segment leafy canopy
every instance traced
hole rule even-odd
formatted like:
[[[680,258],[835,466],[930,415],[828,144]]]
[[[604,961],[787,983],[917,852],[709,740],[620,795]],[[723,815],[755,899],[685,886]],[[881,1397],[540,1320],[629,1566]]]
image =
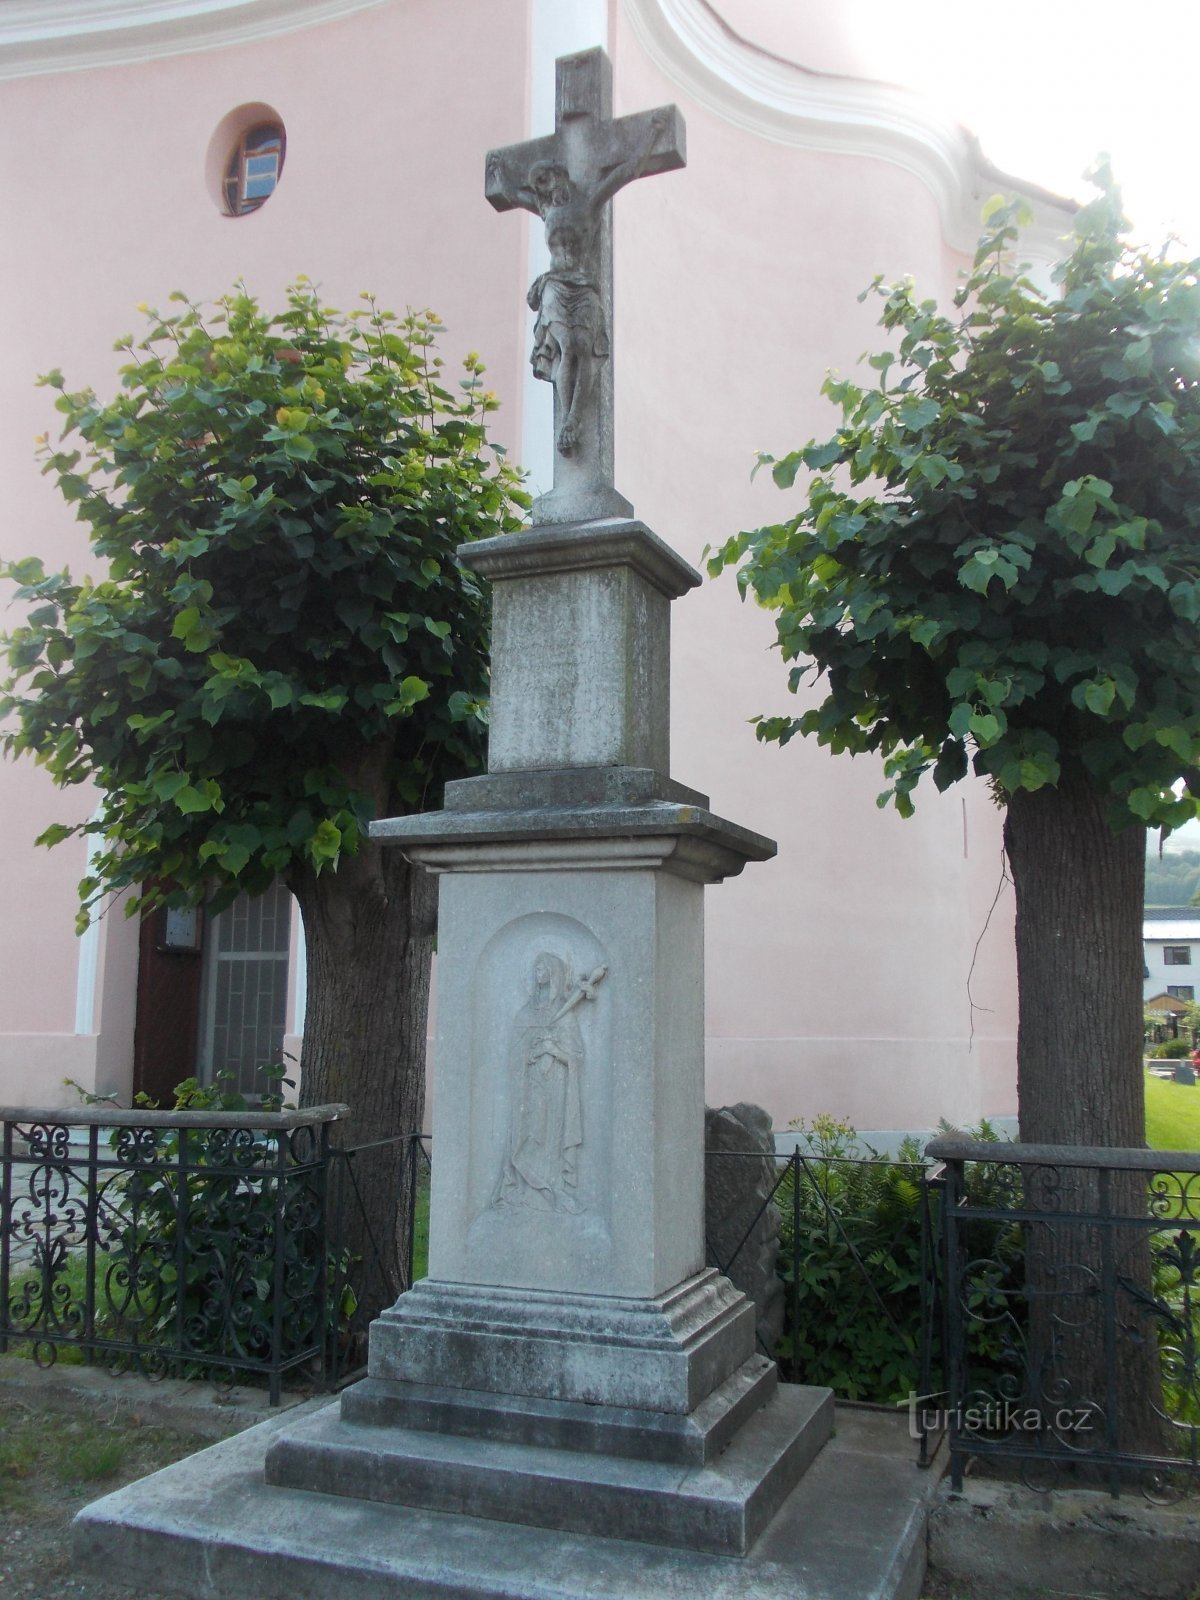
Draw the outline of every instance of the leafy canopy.
[[[882,753],[891,788],[879,798],[909,815],[913,787],[927,771],[942,790],[974,767],[1002,796],[1057,783],[1064,761],[1079,763],[1108,800],[1110,824],[1176,826],[1198,811],[1195,797],[1172,791],[1179,778],[1200,789],[1200,544],[1200,263],[1154,258],[1123,246],[1120,200],[1104,167],[1095,173],[1101,194],[1078,215],[1073,251],[1056,273],[1062,296],[1047,299],[1011,262],[1022,210],[997,199],[985,211],[986,232],[949,318],[905,284],[873,283],[893,346],[869,357],[878,381],[870,388],[829,376],[823,390],[842,410],[838,432],[770,463],[777,485],[790,490],[803,467],[811,473],[804,504],[788,520],[733,537],[708,564],[711,574],[740,562],[738,584],[777,614],[777,635],[794,693],[811,673],[824,681],[825,699],[799,715],[758,718],[758,737],[783,743],[800,732],[837,751]]]
[[[169,897],[198,899],[215,885],[214,908],[298,869],[320,872],[363,845],[366,822],[382,808],[418,809],[445,779],[479,766],[486,718],[486,614],[479,586],[455,559],[457,544],[517,527],[518,476],[487,442],[484,416],[497,405],[472,354],[456,394],[443,386],[432,312],[397,318],[372,301],[346,315],[325,307],[307,279],[297,280],[280,315],[268,316],[240,285],[207,312],[177,293],[171,316],[141,306],[150,327],[117,343],[128,356],[115,399],[66,390],[61,372],[46,375],[75,446],[39,441],[45,471],[88,526],[92,551],[107,567],[101,580],[48,572],[33,557],[0,567],[30,611],[0,643],[9,671],[0,702],[8,754],[31,753],[63,787],[95,779],[104,794],[91,822],[47,828],[40,843],[93,834],[99,845],[81,889],[81,922],[107,889],[144,885],[130,912],[164,892],[146,880],[174,880]]]

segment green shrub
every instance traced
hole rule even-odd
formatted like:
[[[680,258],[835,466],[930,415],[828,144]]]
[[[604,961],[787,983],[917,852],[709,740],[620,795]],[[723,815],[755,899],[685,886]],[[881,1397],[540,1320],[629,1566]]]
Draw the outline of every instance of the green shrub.
[[[919,1387],[921,1336],[921,1157],[915,1141],[907,1140],[895,1162],[872,1152],[863,1160],[852,1126],[829,1116],[818,1116],[811,1125],[797,1122],[799,1166],[788,1174],[775,1197],[781,1212],[780,1273],[788,1287],[788,1304],[796,1309],[776,1354],[794,1381],[830,1385],[840,1397],[853,1400],[898,1401]]]
[[[894,1160],[863,1145],[848,1122],[820,1115],[809,1125],[798,1121],[799,1183],[790,1171],[775,1198],[781,1212],[780,1274],[787,1285],[788,1322],[776,1355],[792,1381],[829,1385],[840,1398],[890,1404],[903,1402],[921,1387],[922,1295],[921,1198],[924,1164],[917,1140],[906,1138]],[[1023,1279],[1023,1238],[1016,1224],[980,1222],[973,1225],[967,1245],[975,1269],[968,1291],[973,1308],[1018,1307]],[[972,1204],[1013,1204],[1014,1170],[976,1164],[967,1168],[967,1185]],[[972,1360],[988,1368],[1004,1360],[997,1321],[972,1324],[968,1340]],[[1000,1142],[993,1128],[984,1120],[971,1136],[990,1142]],[[932,1228],[938,1227],[937,1201],[933,1199]]]
[[[1171,1059],[1182,1059],[1190,1057],[1194,1047],[1189,1039],[1182,1037],[1169,1039],[1148,1049],[1147,1054],[1150,1058]]]

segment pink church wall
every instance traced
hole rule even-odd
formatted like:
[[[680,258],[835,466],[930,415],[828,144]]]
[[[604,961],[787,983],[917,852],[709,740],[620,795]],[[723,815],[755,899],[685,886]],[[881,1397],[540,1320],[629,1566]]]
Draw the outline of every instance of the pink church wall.
[[[71,383],[113,387],[112,338],[137,324],[136,302],[162,304],[174,287],[209,298],[240,277],[269,302],[301,271],[341,306],[369,287],[390,307],[433,306],[447,323],[446,358],[478,347],[504,404],[497,435],[515,450],[522,436],[527,224],[492,212],[482,197],[483,152],[528,134],[529,7],[490,0],[407,0],[252,45],[6,83],[0,96],[0,164],[16,226],[0,248],[7,303],[17,308],[0,385],[0,464],[7,500],[5,555],[38,549],[85,569],[85,541],[32,461],[32,436],[54,420],[35,374],[60,363]],[[875,809],[881,771],[798,742],[781,751],[757,746],[748,717],[790,705],[769,622],[725,580],[706,584],[674,607],[673,771],[712,796],[714,810],[779,839],[780,858],[710,892],[708,903],[709,1100],[758,1099],[781,1123],[831,1110],[870,1130],[1014,1111],[1011,903],[1000,897],[968,991],[967,976],[999,880],[999,818],[982,791],[922,796],[912,822]],[[750,473],[755,448],[781,451],[831,429],[835,414],[817,392],[827,366],[848,372],[875,338],[873,310],[855,298],[875,274],[913,273],[922,287],[947,298],[960,258],[945,244],[937,204],[920,179],[873,157],[821,155],[757,137],[692,101],[646,57],[622,6],[611,7],[618,112],[678,100],[688,121],[689,168],[627,188],[617,200],[617,481],[642,518],[692,562],[741,527],[784,516],[792,501]],[[88,796],[55,794],[30,765],[0,767],[0,804],[11,845],[3,892],[11,907],[0,934],[0,1100],[51,1096],[65,1072],[105,1088],[129,1083],[137,929],[113,915],[101,927],[93,1026],[74,1033],[80,950],[70,933],[83,851],[27,852],[23,844],[51,820],[86,814]],[[218,214],[204,176],[210,138],[223,116],[246,101],[271,104],[287,125],[287,163],[279,190],[258,214],[234,221]],[[830,8],[745,0],[722,7],[756,43],[785,54],[824,38],[815,66],[849,71],[848,45],[837,31],[810,31]]]

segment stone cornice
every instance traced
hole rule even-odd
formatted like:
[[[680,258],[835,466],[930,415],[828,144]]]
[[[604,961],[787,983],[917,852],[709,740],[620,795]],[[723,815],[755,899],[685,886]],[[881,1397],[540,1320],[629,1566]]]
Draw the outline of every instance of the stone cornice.
[[[663,73],[709,110],[748,133],[796,148],[876,158],[896,165],[917,177],[937,199],[945,241],[956,249],[972,252],[980,231],[980,207],[999,188],[1023,194],[1033,206],[1036,223],[1021,234],[1025,251],[1037,262],[1050,262],[1061,254],[1057,241],[1068,229],[1074,203],[1046,193],[998,171],[984,158],[974,136],[909,90],[883,82],[812,70],[741,38],[722,18],[720,4],[702,0],[623,0],[625,13],[642,48]]]
[[[201,50],[248,43],[346,16],[388,2],[384,0],[5,0],[0,7],[0,80],[107,66],[117,66]]]

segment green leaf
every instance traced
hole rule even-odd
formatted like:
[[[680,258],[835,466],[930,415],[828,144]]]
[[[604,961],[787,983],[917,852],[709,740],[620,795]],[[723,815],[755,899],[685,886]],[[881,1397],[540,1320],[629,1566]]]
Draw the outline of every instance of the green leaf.
[[[52,824],[39,834],[34,841],[36,845],[51,847],[75,835],[79,830],[76,825]]]
[[[335,866],[339,858],[342,847],[342,831],[327,817],[315,829],[309,842],[309,856],[319,872],[324,866]]]
[[[1106,716],[1110,710],[1116,697],[1116,684],[1112,678],[1103,678],[1082,686],[1084,693],[1084,701],[1088,710],[1099,716]]]
[[[990,712],[976,712],[971,715],[969,722],[969,732],[980,745],[992,744],[1002,733],[1002,725],[998,716]]]
[[[214,808],[207,792],[201,790],[187,782],[179,787],[172,797],[177,808],[183,815],[189,815],[206,812]]]
[[[189,773],[179,771],[157,773],[152,780],[152,788],[158,799],[165,802],[176,798],[190,783]]]

